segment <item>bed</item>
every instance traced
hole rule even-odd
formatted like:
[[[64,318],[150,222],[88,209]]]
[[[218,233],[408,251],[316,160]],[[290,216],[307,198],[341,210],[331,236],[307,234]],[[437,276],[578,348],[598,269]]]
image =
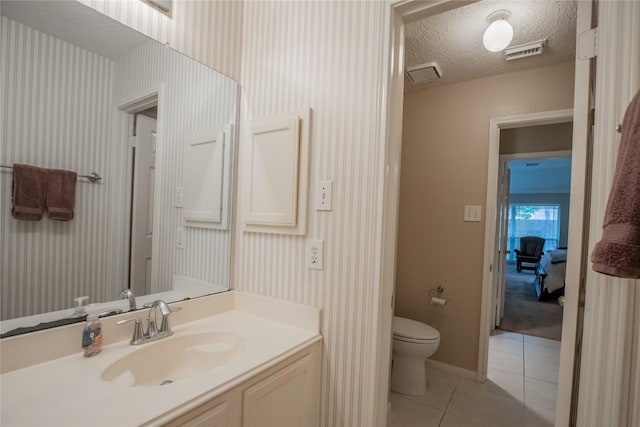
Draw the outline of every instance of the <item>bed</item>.
[[[538,300],[545,300],[549,294],[556,292],[561,293],[565,285],[566,263],[567,249],[554,249],[546,252],[541,259],[536,265],[536,271],[535,288]]]

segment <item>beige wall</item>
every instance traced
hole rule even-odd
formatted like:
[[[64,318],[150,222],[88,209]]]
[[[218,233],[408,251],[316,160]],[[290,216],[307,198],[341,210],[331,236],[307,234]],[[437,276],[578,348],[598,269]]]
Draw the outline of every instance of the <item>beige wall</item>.
[[[501,130],[500,133],[500,154],[507,154],[550,151],[565,150],[571,150],[573,133],[573,123],[559,123],[550,125],[532,126]]]
[[[477,369],[484,235],[484,219],[486,192],[489,120],[494,117],[570,108],[573,101],[573,61],[556,65],[437,87],[405,95],[396,284],[396,314],[425,322],[437,328],[441,334],[441,345],[433,359],[472,371]],[[451,301],[444,309],[427,304],[429,289],[440,285],[445,288],[444,296]],[[463,205],[482,205],[483,222],[463,222]]]

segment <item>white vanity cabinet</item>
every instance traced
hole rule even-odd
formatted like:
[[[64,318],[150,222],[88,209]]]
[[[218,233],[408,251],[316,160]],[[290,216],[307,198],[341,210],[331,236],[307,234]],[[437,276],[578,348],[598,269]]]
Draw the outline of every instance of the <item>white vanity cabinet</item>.
[[[239,426],[241,422],[241,395],[239,390],[234,389],[203,404],[183,415],[176,418],[165,424],[165,426],[178,427],[224,427]]]
[[[319,408],[322,337],[320,333],[320,309],[238,291],[232,291],[175,304],[185,308],[175,313],[174,336],[140,346],[130,346],[130,330],[121,329],[116,323],[127,315],[103,318],[102,327],[110,341],[98,357],[83,358],[77,350],[77,340],[83,324],[64,326],[57,330],[4,339],[0,348],[1,368],[12,367],[1,374],[0,426],[76,425],[78,419],[87,420],[84,424],[99,427],[127,426],[286,427],[316,427],[319,423]],[[45,355],[38,363],[29,364],[30,348],[42,347]],[[113,366],[128,367],[128,371],[114,378],[109,376]],[[135,407],[132,411],[121,411],[133,402]],[[60,358],[60,351],[73,352]]]
[[[318,341],[290,356],[284,360],[246,380],[232,389],[204,403],[164,424],[164,426],[215,427],[307,427],[317,426],[319,419],[318,415],[320,362],[321,342]]]

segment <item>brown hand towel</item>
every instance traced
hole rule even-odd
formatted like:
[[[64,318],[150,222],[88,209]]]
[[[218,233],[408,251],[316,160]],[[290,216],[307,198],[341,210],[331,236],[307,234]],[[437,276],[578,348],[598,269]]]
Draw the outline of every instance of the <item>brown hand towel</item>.
[[[47,170],[42,168],[20,164],[13,164],[12,209],[12,216],[18,220],[33,221],[38,221],[42,219],[47,185]]]
[[[77,173],[63,170],[51,169],[48,172],[48,182],[47,189],[46,204],[48,211],[48,217],[53,220],[68,221],[74,219],[75,192],[77,177]]]
[[[622,134],[614,178],[605,213],[602,240],[597,243],[591,256],[594,271],[617,277],[636,279],[640,278],[640,90],[629,105],[625,114],[622,126]]]

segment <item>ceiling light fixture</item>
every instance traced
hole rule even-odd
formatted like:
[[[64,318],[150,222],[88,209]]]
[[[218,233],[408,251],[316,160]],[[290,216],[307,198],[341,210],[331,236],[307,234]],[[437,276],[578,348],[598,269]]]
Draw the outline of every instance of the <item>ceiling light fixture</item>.
[[[501,51],[509,45],[513,37],[513,28],[506,19],[511,15],[511,12],[506,10],[499,10],[489,15],[487,19],[490,23],[483,35],[483,45],[488,51],[495,52]]]

